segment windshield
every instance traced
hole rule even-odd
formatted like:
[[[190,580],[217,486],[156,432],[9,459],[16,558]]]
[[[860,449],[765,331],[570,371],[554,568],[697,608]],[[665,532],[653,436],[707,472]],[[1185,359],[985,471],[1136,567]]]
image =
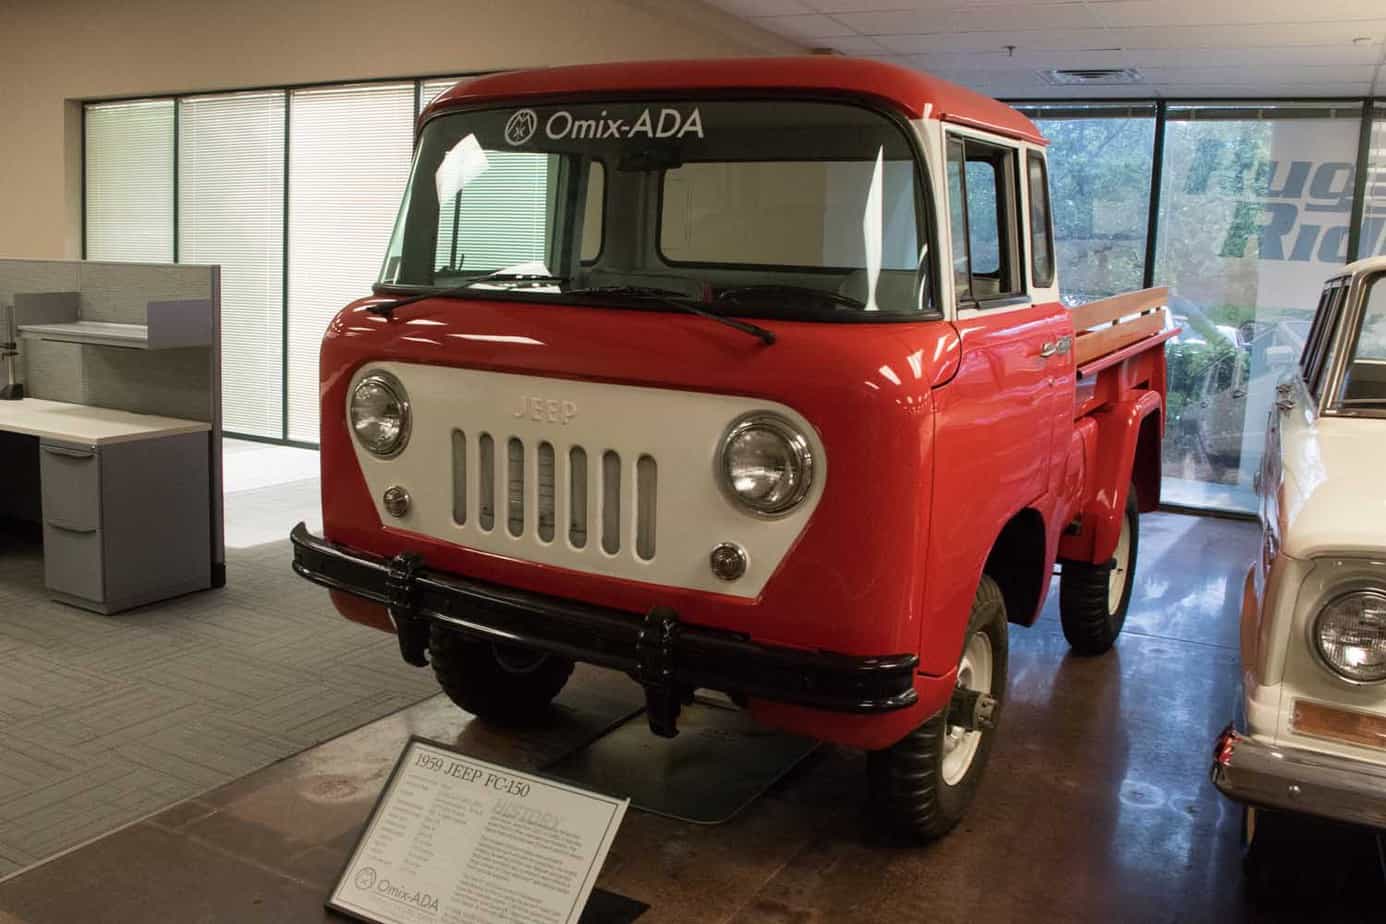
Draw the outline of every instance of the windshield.
[[[1341,391],[1342,407],[1378,410],[1386,408],[1386,274],[1379,274],[1368,282],[1360,327],[1347,364]]]
[[[665,308],[652,297],[684,299],[725,315],[867,321],[884,313],[916,315],[933,307],[919,168],[904,131],[893,120],[860,106],[830,101],[603,102],[466,111],[434,118],[424,127],[411,180],[379,282],[407,292],[448,289],[450,295],[488,297],[504,293],[561,302],[590,303],[591,297],[643,296],[641,307]]]

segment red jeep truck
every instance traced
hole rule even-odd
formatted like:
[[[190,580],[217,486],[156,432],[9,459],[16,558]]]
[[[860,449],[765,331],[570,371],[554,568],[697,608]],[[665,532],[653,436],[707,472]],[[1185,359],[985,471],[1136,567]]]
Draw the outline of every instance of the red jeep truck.
[[[419,118],[417,158],[375,294],[349,305],[331,322],[321,353],[321,437],[325,539],[293,531],[295,571],[327,588],[344,617],[396,633],[406,663],[432,666],[446,694],[482,719],[516,724],[542,715],[580,661],[625,672],[644,687],[651,730],[669,736],[695,688],[723,691],[768,726],[870,751],[870,801],[888,826],[922,840],[942,835],[963,815],[986,763],[1006,684],[1008,624],[1036,621],[1058,561],[1063,628],[1075,651],[1092,655],[1110,648],[1123,624],[1136,560],[1138,513],[1158,505],[1165,382],[1163,289],[1129,294],[1071,310],[1059,302],[1042,137],[1031,122],[1006,105],[919,73],[873,61],[815,57],[597,65],[501,74],[463,82],[433,101]]]

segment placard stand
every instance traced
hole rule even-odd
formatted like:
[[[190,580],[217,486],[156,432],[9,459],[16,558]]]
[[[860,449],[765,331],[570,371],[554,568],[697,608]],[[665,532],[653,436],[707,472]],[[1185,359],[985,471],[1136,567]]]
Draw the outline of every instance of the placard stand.
[[[540,774],[618,798],[629,798],[632,805],[644,811],[691,823],[713,825],[731,820],[817,748],[815,741],[770,730],[757,725],[741,710],[700,694],[679,716],[679,736],[668,740],[651,735],[642,710],[612,727],[597,739],[541,768]]]

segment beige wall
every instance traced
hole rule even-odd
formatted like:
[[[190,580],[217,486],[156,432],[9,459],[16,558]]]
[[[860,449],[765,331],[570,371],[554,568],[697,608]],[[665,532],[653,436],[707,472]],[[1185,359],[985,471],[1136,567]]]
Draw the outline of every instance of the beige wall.
[[[694,0],[341,0],[337,3],[293,0],[0,0],[0,256],[54,258],[80,256],[80,110],[74,100],[386,77],[400,77],[612,60],[792,53],[800,48]]]

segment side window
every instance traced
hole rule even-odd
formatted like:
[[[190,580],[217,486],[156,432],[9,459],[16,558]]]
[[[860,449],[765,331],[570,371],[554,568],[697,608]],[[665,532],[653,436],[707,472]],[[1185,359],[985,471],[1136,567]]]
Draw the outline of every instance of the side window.
[[[1034,151],[1028,151],[1026,157],[1029,200],[1030,244],[1033,284],[1037,288],[1047,288],[1054,283],[1054,254],[1049,193],[1046,164],[1043,156]]]
[[[1386,275],[1379,274],[1371,282],[1365,300],[1360,326],[1341,392],[1337,397],[1346,405],[1379,409],[1386,405]]]
[[[1348,287],[1344,285],[1339,285],[1330,290],[1328,301],[1323,311],[1322,327],[1316,340],[1313,354],[1309,359],[1305,379],[1306,384],[1310,392],[1317,397],[1320,393],[1322,379],[1325,370],[1331,367],[1335,350],[1336,335]]]
[[[1308,336],[1300,358],[1301,377],[1307,382],[1309,378],[1314,355],[1323,336],[1324,329],[1327,325],[1328,306],[1333,292],[1333,288],[1325,288],[1322,292],[1314,316]]]
[[[966,206],[963,182],[963,173],[965,160],[963,142],[957,139],[950,139],[948,146],[947,178],[953,260],[953,269],[958,301],[971,300],[971,277],[967,243],[968,239]]]
[[[1016,154],[1014,150],[969,139],[949,140],[950,217],[954,247],[954,269],[958,282],[958,300],[981,303],[991,299],[1019,294],[1022,290],[1017,255]]]

